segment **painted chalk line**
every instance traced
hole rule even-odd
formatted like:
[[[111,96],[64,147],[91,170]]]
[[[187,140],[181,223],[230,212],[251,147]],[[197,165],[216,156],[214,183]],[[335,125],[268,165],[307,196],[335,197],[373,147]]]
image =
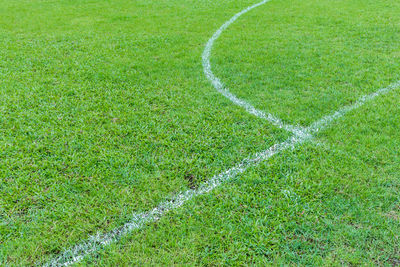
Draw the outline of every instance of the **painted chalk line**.
[[[212,70],[210,60],[212,48],[215,41],[219,38],[223,31],[227,29],[232,23],[236,21],[239,17],[253,9],[262,5],[270,1],[271,0],[265,0],[263,1],[248,7],[235,15],[229,20],[222,25],[212,36],[207,43],[204,51],[202,57],[203,68],[206,78],[211,82],[213,86],[216,90],[235,104],[245,109],[249,113],[259,118],[265,119],[277,127],[284,129],[300,137],[303,137],[308,134],[303,127],[286,124],[280,119],[271,114],[262,111],[257,109],[252,105],[246,101],[237,97],[228,90],[224,85],[218,77],[213,74]]]
[[[268,149],[244,160],[240,163],[224,172],[217,175],[201,185],[196,190],[190,189],[180,193],[149,211],[140,213],[134,213],[131,220],[123,226],[105,234],[98,234],[79,244],[65,251],[60,255],[43,266],[66,266],[78,262],[88,255],[91,254],[108,245],[116,242],[134,230],[140,229],[149,223],[157,221],[163,216],[170,211],[178,208],[195,197],[208,193],[225,182],[246,171],[248,168],[257,166],[260,163],[283,151],[295,148],[295,146],[312,139],[312,135],[308,134],[302,137],[294,136],[289,138],[284,142],[276,144]],[[307,132],[317,133],[326,128],[334,121],[342,117],[347,113],[359,107],[381,95],[384,95],[400,87],[400,80],[388,87],[371,94],[362,97],[352,105],[346,106],[331,115],[325,117],[315,123],[307,129]]]
[[[240,163],[224,172],[217,175],[201,185],[196,190],[190,189],[180,193],[149,211],[140,213],[134,213],[130,221],[122,226],[104,234],[98,234],[69,249],[65,250],[62,254],[49,261],[43,266],[67,266],[79,262],[86,256],[94,253],[100,249],[116,242],[133,231],[140,229],[149,223],[157,221],[163,216],[170,211],[178,208],[194,197],[208,193],[225,182],[246,171],[248,168],[253,167],[279,153],[288,149],[293,149],[297,145],[312,139],[311,133],[317,133],[327,127],[334,121],[342,117],[347,113],[359,107],[381,95],[386,94],[400,87],[400,80],[387,88],[381,89],[374,93],[362,97],[352,105],[344,107],[333,114],[325,117],[315,123],[310,127],[303,129],[292,137],[281,143],[277,144],[262,152],[258,153],[244,160]],[[237,14],[232,18],[230,23],[226,23],[219,29],[221,32],[240,16],[248,11],[269,1],[265,0],[242,11]],[[222,86],[215,89],[226,92],[218,78],[214,76],[216,80],[211,80],[215,88],[214,82]],[[272,120],[271,123],[275,124],[281,120],[277,119],[277,121]],[[281,128],[289,127],[282,123]],[[257,110],[250,108],[250,111],[256,112]],[[219,35],[214,34],[215,40]],[[204,53],[203,55],[203,65],[204,63]]]
[[[388,93],[400,87],[400,81],[398,81],[394,83],[385,88],[383,88],[371,94],[367,95],[364,96],[360,98],[352,105],[347,106],[343,107],[331,115],[327,116],[320,120],[314,123],[307,129],[310,134],[314,134],[325,127],[333,121],[341,117],[348,112],[358,108],[365,104],[365,103],[373,100],[377,97]]]
[[[250,167],[258,165],[262,161],[266,160],[276,154],[282,151],[293,147],[298,143],[305,141],[305,139],[301,139],[297,137],[293,137],[283,142],[275,145],[264,151],[244,160],[240,163],[224,172],[213,177],[206,182],[200,185],[196,190],[190,189],[180,193],[168,200],[163,202],[153,209],[149,211],[141,213],[134,213],[130,221],[119,228],[104,234],[99,234],[91,237],[87,240],[65,251],[60,255],[43,266],[67,266],[81,260],[86,256],[93,253],[102,248],[112,243],[116,242],[134,230],[140,229],[148,223],[154,222],[158,220],[168,212],[182,206],[183,204],[197,196],[205,194],[211,191],[215,188],[219,186],[224,182],[242,173]]]

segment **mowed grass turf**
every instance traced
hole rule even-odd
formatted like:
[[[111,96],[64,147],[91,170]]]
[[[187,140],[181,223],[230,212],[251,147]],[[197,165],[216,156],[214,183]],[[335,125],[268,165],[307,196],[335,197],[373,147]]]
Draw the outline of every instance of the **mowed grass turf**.
[[[341,266],[398,266],[400,262],[400,178],[400,143],[399,128],[400,114],[397,104],[400,98],[400,92],[395,92],[352,113],[328,130],[318,136],[319,145],[308,143],[291,151],[287,151],[254,169],[250,169],[211,193],[200,197],[140,232],[133,234],[103,251],[96,257],[87,258],[82,265],[115,265],[122,262],[137,265],[153,265],[157,266],[186,265],[214,266],[219,265],[235,266],[250,265],[259,266],[274,265]]]
[[[255,1],[0,1],[0,265],[30,265],[42,262],[95,233],[108,231],[128,221],[132,212],[148,210],[179,191],[196,187],[202,182],[234,165],[241,160],[287,138],[288,134],[247,113],[216,92],[203,75],[201,57],[206,42],[225,21]],[[347,115],[311,142],[285,152],[235,178],[210,194],[198,198],[160,220],[87,258],[82,264],[104,265],[127,264],[149,265],[200,264],[346,264],[400,264],[399,237],[400,197],[400,134],[399,92],[395,91]],[[232,91],[264,111],[273,113],[288,122],[307,125],[366,94],[400,80],[400,4],[395,1],[323,1],[274,0],[243,16],[217,40],[211,59],[215,71]]]
[[[400,16],[399,12],[400,2],[385,1],[272,1],[267,4],[252,11],[231,27],[217,43],[213,60],[217,74],[236,95],[253,103],[255,107],[275,114],[286,122],[308,125],[325,115],[332,113],[341,107],[356,100],[361,96],[375,91],[400,78],[400,56],[399,27]]]

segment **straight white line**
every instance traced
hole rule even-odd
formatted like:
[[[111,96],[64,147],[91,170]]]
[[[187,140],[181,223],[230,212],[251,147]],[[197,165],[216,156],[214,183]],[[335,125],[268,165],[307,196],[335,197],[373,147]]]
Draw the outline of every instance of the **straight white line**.
[[[260,163],[283,151],[295,148],[296,145],[303,143],[314,138],[309,134],[302,137],[294,136],[281,143],[277,144],[262,152],[256,154],[242,161],[242,162],[222,173],[213,177],[195,190],[191,189],[180,193],[169,200],[163,202],[153,209],[149,211],[140,213],[134,213],[131,220],[123,226],[105,234],[99,234],[91,237],[87,240],[71,248],[66,250],[60,255],[53,259],[43,266],[66,266],[78,262],[88,255],[94,253],[100,249],[112,243],[116,242],[134,230],[140,229],[149,223],[157,221],[163,216],[170,211],[178,208],[195,197],[208,193],[225,182],[246,171],[248,168],[257,166]],[[400,87],[400,80],[386,88],[378,90],[377,92],[362,97],[353,104],[345,107],[336,112],[321,119],[305,130],[310,133],[317,133],[326,128],[334,121],[342,117],[347,113],[362,106],[366,103],[381,95],[386,94]]]
[[[275,145],[264,151],[244,160],[232,168],[211,178],[211,179],[204,183],[196,190],[190,189],[186,191],[182,192],[168,200],[160,204],[155,208],[147,212],[139,213],[134,213],[131,220],[123,226],[105,234],[99,234],[91,237],[87,240],[65,251],[60,255],[43,266],[67,266],[81,260],[86,256],[112,243],[116,242],[134,230],[142,228],[147,224],[158,220],[168,212],[182,206],[183,204],[197,196],[205,194],[211,191],[225,182],[242,173],[249,168],[257,165],[261,162],[286,149],[292,148],[297,144],[305,141],[304,138],[293,137],[283,142]]]
[[[235,104],[245,109],[249,113],[258,117],[266,120],[278,127],[286,130],[300,137],[304,137],[307,134],[304,128],[300,126],[295,126],[286,124],[280,119],[271,114],[262,111],[257,109],[252,105],[246,101],[237,97],[228,90],[224,85],[218,77],[213,74],[212,70],[210,60],[211,53],[214,43],[220,36],[225,29],[226,29],[241,16],[246,13],[253,9],[270,1],[271,0],[264,0],[243,10],[235,15],[229,20],[222,25],[212,36],[207,43],[204,51],[202,57],[203,69],[206,77],[212,84],[216,90]]]
[[[331,115],[327,116],[320,120],[314,123],[309,127],[308,126],[308,131],[310,134],[314,134],[325,127],[333,121],[339,118],[344,116],[347,113],[362,106],[363,105],[367,102],[372,100],[379,96],[384,95],[400,87],[400,81],[398,81],[394,83],[385,88],[383,88],[371,94],[367,95],[364,96],[358,99],[354,104],[343,107]]]
[[[168,200],[163,202],[150,211],[133,214],[131,220],[122,226],[104,234],[98,234],[69,249],[65,250],[62,254],[49,261],[43,266],[67,266],[80,261],[86,256],[94,253],[100,249],[116,242],[133,231],[142,228],[147,224],[158,220],[168,212],[178,208],[194,197],[208,193],[223,183],[244,172],[250,167],[254,167],[278,153],[288,149],[292,149],[297,145],[303,143],[312,138],[311,134],[317,133],[330,125],[333,121],[342,117],[347,113],[362,106],[368,101],[372,100],[378,96],[389,93],[400,86],[400,81],[386,88],[379,90],[372,94],[364,96],[357,101],[352,105],[346,106],[333,114],[325,117],[305,129],[299,129],[295,127],[285,125],[278,119],[257,110],[246,102],[237,98],[224,88],[219,79],[212,74],[209,58],[213,43],[226,28],[244,13],[269,1],[265,0],[238,13],[222,26],[213,36],[207,44],[206,48],[203,54],[203,61],[204,71],[207,77],[213,84],[215,88],[235,103],[243,107],[251,113],[259,117],[267,119],[279,127],[297,133],[282,143],[277,144],[262,152],[256,154],[224,172],[211,178],[211,179],[204,183],[196,190],[190,189],[180,193]]]

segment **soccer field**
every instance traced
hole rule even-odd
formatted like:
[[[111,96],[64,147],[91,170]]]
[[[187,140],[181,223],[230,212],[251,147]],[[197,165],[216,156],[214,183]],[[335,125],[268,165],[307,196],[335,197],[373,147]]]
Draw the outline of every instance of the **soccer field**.
[[[218,0],[114,0],[18,0],[10,1],[0,0],[0,266],[94,266],[137,265],[142,266],[201,265],[309,265],[313,266],[368,265],[400,266],[400,2],[393,0]]]

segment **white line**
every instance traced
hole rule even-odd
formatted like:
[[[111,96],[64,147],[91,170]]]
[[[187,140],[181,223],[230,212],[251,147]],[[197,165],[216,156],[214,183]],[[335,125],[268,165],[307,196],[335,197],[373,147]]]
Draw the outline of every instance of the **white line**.
[[[398,81],[394,83],[385,88],[383,88],[379,90],[374,93],[367,95],[364,96],[358,99],[354,104],[343,107],[331,115],[327,116],[320,120],[314,123],[309,127],[308,126],[308,131],[310,134],[314,134],[325,127],[333,121],[339,118],[344,116],[347,113],[362,106],[363,105],[367,102],[372,100],[379,96],[384,95],[400,87],[400,81]]]
[[[154,209],[147,212],[139,213],[134,213],[131,220],[123,226],[105,234],[100,234],[91,237],[87,240],[71,248],[66,250],[60,255],[43,266],[66,266],[78,262],[88,255],[112,243],[116,242],[131,232],[141,228],[147,224],[156,221],[170,211],[178,208],[194,197],[208,193],[225,182],[242,173],[251,167],[254,167],[278,153],[288,149],[292,149],[297,145],[312,139],[312,135],[308,134],[302,137],[294,136],[281,143],[275,145],[264,151],[244,160],[234,167],[220,174],[213,177],[195,190],[189,189],[160,204]],[[347,113],[361,106],[379,96],[390,92],[400,87],[400,80],[386,88],[378,90],[377,92],[362,97],[352,105],[347,106],[332,114],[321,119],[305,130],[308,132],[317,133],[330,125],[333,121],[342,117]]]
[[[242,161],[242,162],[222,173],[213,177],[209,180],[201,185],[195,190],[190,189],[181,193],[162,203],[150,211],[139,213],[134,213],[130,221],[119,228],[117,228],[108,233],[92,236],[87,240],[67,250],[44,265],[45,266],[67,266],[80,261],[86,256],[94,253],[100,249],[112,243],[116,242],[133,231],[142,228],[147,224],[158,220],[168,212],[178,208],[194,197],[208,193],[225,182],[242,173],[251,167],[254,167],[278,153],[288,149],[292,149],[297,145],[306,142],[312,138],[311,134],[319,132],[330,125],[333,121],[342,117],[347,113],[361,106],[379,96],[390,92],[400,87],[400,81],[386,88],[379,90],[372,94],[364,96],[357,101],[352,105],[346,106],[333,114],[325,117],[305,129],[300,129],[298,133],[294,136],[281,143],[275,145],[264,151]],[[217,77],[212,74],[209,62],[209,56],[213,42],[218,38],[222,31],[226,28],[240,16],[248,11],[269,1],[270,0],[266,0],[247,8],[236,15],[222,26],[213,36],[207,44],[206,50],[203,55],[203,63],[206,75],[217,89],[226,96],[233,99],[238,102],[237,104],[242,106],[261,117],[265,113],[260,113],[250,105],[246,105],[244,101],[238,99],[227,91]],[[266,116],[265,118],[276,124],[282,128],[288,127],[275,118]]]
[[[237,175],[242,173],[247,169],[254,166],[280,152],[287,149],[292,148],[297,144],[305,141],[304,138],[291,137],[286,141],[275,145],[264,151],[244,160],[234,167],[213,177],[195,190],[190,189],[180,193],[169,200],[163,202],[153,209],[147,212],[133,214],[132,219],[123,226],[105,234],[100,234],[91,237],[87,240],[65,251],[60,255],[43,266],[67,266],[82,260],[85,256],[94,252],[101,248],[106,246],[119,240],[134,230],[139,229],[147,224],[158,220],[168,212],[182,206],[183,204],[197,196],[205,194],[211,191],[215,188],[219,186],[224,182],[231,179]]]
[[[270,1],[271,0],[265,0],[249,7],[248,7],[235,15],[229,20],[222,25],[213,35],[207,43],[204,51],[202,57],[203,69],[206,77],[212,84],[216,90],[235,104],[245,109],[249,113],[263,119],[265,119],[270,122],[274,125],[278,127],[286,130],[300,137],[307,135],[307,134],[304,128],[300,126],[295,126],[286,124],[280,119],[276,117],[271,114],[267,114],[262,111],[257,109],[252,105],[244,100],[237,97],[228,90],[224,85],[219,78],[215,76],[212,70],[210,61],[211,51],[215,41],[219,38],[223,31],[226,29],[241,16],[246,13],[253,9]]]

